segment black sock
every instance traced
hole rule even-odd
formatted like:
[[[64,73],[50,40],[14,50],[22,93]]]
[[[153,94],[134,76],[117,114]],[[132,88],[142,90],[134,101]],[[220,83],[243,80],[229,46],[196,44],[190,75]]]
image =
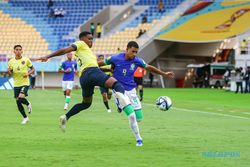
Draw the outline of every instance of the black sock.
[[[139,91],[140,95],[141,100],[143,97],[143,90],[141,90]]]
[[[76,104],[70,109],[71,110],[66,113],[67,120],[68,119],[72,116],[80,112],[81,111],[86,109],[90,107],[91,105],[91,103],[77,103],[79,104]]]
[[[107,109],[111,109],[109,107],[108,101],[103,103],[105,104],[105,105]]]
[[[19,98],[18,102],[19,100],[22,104],[29,105],[29,103],[27,99],[25,98]]]
[[[19,111],[23,117],[24,118],[28,117],[27,116],[25,112],[21,102],[18,100],[17,99],[16,103],[18,107]]]

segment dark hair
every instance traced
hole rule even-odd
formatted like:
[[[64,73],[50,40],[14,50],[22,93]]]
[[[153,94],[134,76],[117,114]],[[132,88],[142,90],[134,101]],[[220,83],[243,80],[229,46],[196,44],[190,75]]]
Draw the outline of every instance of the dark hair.
[[[134,41],[130,41],[127,45],[127,48],[133,48],[131,47],[138,48],[139,50],[139,46],[138,43]]]
[[[103,57],[105,56],[103,55],[98,55],[98,58]]]
[[[79,39],[83,38],[81,37],[85,37],[90,34],[92,34],[90,32],[86,31],[82,32],[79,34]]]
[[[22,49],[22,46],[20,45],[15,45],[14,48],[15,50],[18,46],[19,47]]]

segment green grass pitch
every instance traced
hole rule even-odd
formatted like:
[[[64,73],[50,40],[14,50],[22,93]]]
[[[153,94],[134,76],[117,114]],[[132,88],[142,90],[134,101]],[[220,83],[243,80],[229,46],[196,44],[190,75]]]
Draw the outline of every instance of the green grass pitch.
[[[237,94],[223,90],[207,89],[144,89],[144,95],[143,106],[144,118],[140,124],[140,130],[144,143],[143,147],[136,147],[134,136],[129,128],[127,118],[124,113],[117,113],[113,99],[109,102],[113,113],[107,113],[98,90],[95,92],[93,104],[88,110],[81,112],[70,119],[65,133],[60,132],[58,119],[63,113],[64,98],[60,89],[53,90],[30,90],[28,99],[32,102],[33,112],[30,116],[30,122],[26,125],[21,125],[21,116],[17,109],[15,101],[13,97],[13,91],[0,91],[0,167],[32,166],[51,167],[56,166],[85,167],[129,167],[176,167],[246,167],[250,166],[250,94]],[[169,111],[163,112],[159,110],[155,107],[155,99],[162,95],[167,95],[173,100],[173,106]],[[72,94],[72,99],[70,106],[81,101],[81,90],[74,90]]]

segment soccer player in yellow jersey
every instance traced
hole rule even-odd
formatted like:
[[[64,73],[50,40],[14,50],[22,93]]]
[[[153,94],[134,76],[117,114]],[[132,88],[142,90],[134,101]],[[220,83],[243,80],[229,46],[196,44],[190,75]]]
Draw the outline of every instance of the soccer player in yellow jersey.
[[[35,70],[29,58],[25,57],[22,56],[23,51],[22,50],[22,46],[20,45],[15,45],[14,47],[14,51],[15,57],[11,59],[10,60],[8,63],[8,72],[9,74],[13,74],[14,82],[14,96],[16,99],[16,103],[21,114],[22,114],[23,118],[22,124],[25,124],[29,122],[29,119],[25,112],[24,108],[22,104],[24,104],[27,106],[29,114],[31,114],[32,111],[31,104],[25,97],[28,96],[28,91],[30,83],[29,78],[29,77],[34,71]]]
[[[60,116],[60,127],[65,132],[66,124],[70,117],[90,107],[92,102],[92,98],[94,91],[94,87],[97,86],[109,88],[112,88],[114,92],[114,95],[124,107],[121,109],[127,114],[130,126],[135,136],[137,142],[136,146],[143,146],[141,135],[140,137],[139,128],[136,119],[136,115],[128,97],[124,93],[124,87],[114,78],[109,76],[100,70],[99,65],[98,67],[97,59],[96,55],[92,52],[90,48],[92,47],[93,41],[93,37],[91,33],[86,31],[79,34],[79,41],[77,41],[68,47],[62,48],[46,56],[38,58],[37,60],[46,61],[50,58],[57,56],[63,55],[70,52],[75,51],[75,55],[78,59],[78,63],[80,67],[81,76],[80,77],[80,82],[82,90],[83,102],[76,104],[64,115]]]

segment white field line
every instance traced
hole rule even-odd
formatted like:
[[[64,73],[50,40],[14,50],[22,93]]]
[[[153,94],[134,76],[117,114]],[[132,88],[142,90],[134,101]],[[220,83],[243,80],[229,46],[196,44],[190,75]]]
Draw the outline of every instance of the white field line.
[[[250,112],[243,112],[243,114],[246,114],[250,115]]]
[[[196,110],[192,110],[188,109],[180,108],[173,107],[173,109],[174,109],[187,112],[199,113],[212,115],[221,116],[234,118],[245,119],[250,120],[250,118],[246,117],[239,116],[227,114],[217,113],[204,111]]]
[[[217,113],[204,111],[198,110],[193,110],[189,109],[181,108],[172,107],[172,109],[181,111],[190,112],[204,114],[212,115],[221,116],[235,118],[241,119],[250,120],[250,118],[246,117],[238,116],[227,114]],[[145,103],[141,103],[144,105],[152,106],[156,106],[153,104]],[[101,100],[101,96],[99,97],[100,96],[96,96],[92,99],[94,100],[95,98],[99,99],[100,98]],[[59,94],[59,92],[54,91],[53,93]],[[76,93],[71,93],[73,96],[73,94],[78,95],[80,94]],[[246,113],[245,111],[244,114],[247,114]],[[52,92],[51,89],[50,92]],[[248,114],[250,114],[250,113],[247,113]]]
[[[181,111],[190,112],[204,114],[212,115],[221,116],[235,118],[250,120],[250,118],[246,117],[238,116],[227,114],[217,113],[204,111],[198,110],[193,110],[189,109],[181,108],[172,107],[172,109]],[[145,103],[142,104],[145,105],[155,106],[156,105]]]

